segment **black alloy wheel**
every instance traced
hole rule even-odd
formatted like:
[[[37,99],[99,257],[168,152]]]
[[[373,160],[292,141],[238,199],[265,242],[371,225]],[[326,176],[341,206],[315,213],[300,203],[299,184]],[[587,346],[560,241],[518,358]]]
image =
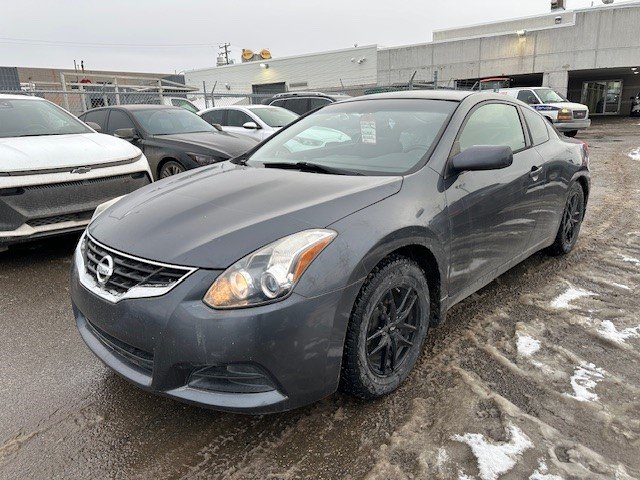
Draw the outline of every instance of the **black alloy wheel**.
[[[391,256],[381,262],[368,276],[354,305],[346,336],[340,384],[341,390],[358,397],[366,399],[376,398],[394,392],[408,376],[418,360],[429,328],[430,308],[429,286],[424,272],[416,262],[406,257]]]
[[[578,183],[574,183],[570,188],[565,206],[561,223],[555,240],[553,244],[549,249],[552,254],[557,255],[567,254],[573,249],[577,241],[582,223],[584,218],[585,206],[585,196],[582,188]]]

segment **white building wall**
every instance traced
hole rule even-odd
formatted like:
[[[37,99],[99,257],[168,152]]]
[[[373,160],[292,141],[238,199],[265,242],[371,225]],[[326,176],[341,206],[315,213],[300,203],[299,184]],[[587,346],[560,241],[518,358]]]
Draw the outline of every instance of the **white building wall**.
[[[185,72],[186,84],[201,88],[204,80],[209,91],[217,81],[216,91],[231,93],[252,93],[252,85],[285,82],[290,90],[316,90],[339,89],[343,85],[347,87],[375,85],[377,83],[378,61],[376,45],[291,57],[276,58],[263,62],[250,62]],[[268,63],[269,69],[261,68],[260,63]],[[304,86],[289,87],[290,84],[305,84]]]
[[[469,27],[439,32],[435,36],[439,41],[417,45],[380,49],[378,77],[382,85],[402,81],[414,71],[418,71],[417,80],[433,80],[435,70],[441,85],[453,86],[454,80],[502,75],[544,73],[544,83],[566,94],[568,71],[640,66],[640,36],[637,31],[640,24],[640,3],[628,3],[561,13],[562,23],[555,25],[554,14],[545,16]],[[526,36],[520,39],[516,30],[526,30]],[[459,35],[470,35],[460,39]]]

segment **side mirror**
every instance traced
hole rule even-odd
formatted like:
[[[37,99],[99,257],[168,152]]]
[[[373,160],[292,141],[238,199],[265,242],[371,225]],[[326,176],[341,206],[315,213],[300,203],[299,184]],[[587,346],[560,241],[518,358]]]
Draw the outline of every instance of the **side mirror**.
[[[466,171],[480,171],[501,169],[512,165],[513,161],[513,153],[511,147],[507,146],[484,146],[480,145],[471,147],[456,155],[451,160],[451,165],[455,171],[459,172]]]
[[[256,130],[260,129],[260,126],[256,123],[252,121],[250,121],[243,124],[243,128],[251,130]]]
[[[213,123],[212,126],[218,131],[223,131],[223,129],[222,125],[221,125],[217,123]]]
[[[94,130],[99,133],[102,131],[101,126],[98,124],[94,122],[86,122],[87,125]]]
[[[134,128],[125,128],[121,129],[118,129],[114,131],[114,136],[116,137],[130,142],[135,140],[139,138],[138,134]]]

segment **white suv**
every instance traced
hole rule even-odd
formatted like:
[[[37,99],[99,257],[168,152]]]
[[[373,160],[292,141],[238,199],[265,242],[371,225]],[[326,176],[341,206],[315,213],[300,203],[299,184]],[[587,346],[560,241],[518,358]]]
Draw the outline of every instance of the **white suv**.
[[[526,88],[516,88],[500,89],[499,92],[503,93],[522,101],[538,111],[550,121],[551,121],[558,131],[562,132],[569,137],[575,137],[579,130],[588,128],[591,124],[589,117],[589,108],[585,105],[569,102],[566,98],[550,88],[546,87],[528,87]]]
[[[41,237],[85,229],[98,205],[131,192],[151,182],[151,175],[147,160],[138,148],[123,140],[98,133],[55,104],[37,97],[0,94],[0,252],[10,244]]]

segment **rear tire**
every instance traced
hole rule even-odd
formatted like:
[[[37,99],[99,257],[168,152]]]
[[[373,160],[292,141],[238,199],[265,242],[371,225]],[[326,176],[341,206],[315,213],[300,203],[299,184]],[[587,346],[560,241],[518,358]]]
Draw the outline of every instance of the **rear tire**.
[[[567,254],[572,250],[576,244],[585,212],[585,196],[581,185],[576,182],[570,187],[565,206],[561,223],[554,242],[547,251],[552,255],[563,255]]]
[[[574,138],[578,134],[578,130],[574,130],[572,131],[568,131],[564,132],[564,135],[567,137]]]
[[[159,174],[159,179],[165,178],[187,171],[183,165],[176,161],[171,160],[164,163],[160,169]]]
[[[386,259],[371,272],[360,292],[353,309],[346,336],[340,385],[342,391],[363,399],[373,399],[392,393],[406,380],[419,358],[429,329],[430,307],[429,287],[423,271],[416,262],[402,256],[393,256]]]

